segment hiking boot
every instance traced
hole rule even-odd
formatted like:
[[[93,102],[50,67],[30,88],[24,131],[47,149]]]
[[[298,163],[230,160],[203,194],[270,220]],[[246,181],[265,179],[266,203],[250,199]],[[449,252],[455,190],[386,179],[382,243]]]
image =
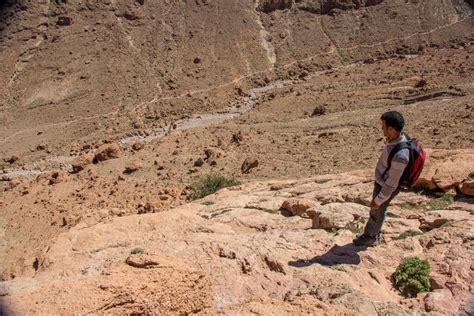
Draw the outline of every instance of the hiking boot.
[[[353,245],[358,246],[374,247],[380,244],[380,242],[379,238],[375,238],[375,239],[367,235],[363,234],[362,235],[358,235],[353,241]]]

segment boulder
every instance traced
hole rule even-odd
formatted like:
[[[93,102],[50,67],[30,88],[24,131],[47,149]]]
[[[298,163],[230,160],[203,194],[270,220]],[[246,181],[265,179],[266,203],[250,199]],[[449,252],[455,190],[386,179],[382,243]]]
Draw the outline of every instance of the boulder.
[[[158,258],[154,256],[149,255],[145,254],[132,254],[126,259],[126,263],[131,266],[137,268],[152,268],[160,265]]]
[[[67,181],[67,177],[68,177],[67,173],[63,171],[56,171],[51,174],[51,178],[49,180],[49,184],[52,185]]]
[[[143,165],[140,161],[136,160],[133,160],[128,163],[125,168],[124,173],[129,174],[134,172],[142,168],[143,166]]]
[[[472,170],[472,166],[474,165],[474,161],[469,162],[469,160],[459,159],[453,159],[453,160],[445,162],[438,167],[435,173],[432,178],[432,180],[436,185],[437,187],[443,189],[441,190],[447,191],[454,188],[464,181],[468,175]]]
[[[350,214],[346,212],[342,212],[334,213],[330,211],[326,210],[317,210],[315,215],[312,219],[312,228],[319,229],[342,229],[347,227],[350,223],[354,221],[354,217]]]
[[[4,161],[10,164],[14,164],[15,162],[19,160],[19,157],[15,155],[11,156],[10,158],[6,159],[4,159]]]
[[[205,158],[203,159],[208,160],[210,160],[219,158],[224,155],[223,154],[222,150],[220,150],[216,148],[207,148],[204,150]]]
[[[361,218],[367,218],[369,215],[369,208],[359,204],[353,203],[332,203],[311,208],[306,211],[309,217],[313,219],[312,228],[333,229],[341,229],[346,228],[353,222]]]
[[[115,159],[120,157],[123,156],[123,152],[119,145],[115,143],[111,143],[113,144],[106,144],[102,145],[97,149],[93,162],[96,163],[112,159]]]
[[[312,117],[316,116],[320,116],[325,114],[326,112],[326,110],[325,106],[321,105],[319,105],[315,107],[311,115]]]
[[[430,289],[433,290],[437,290],[445,288],[445,285],[448,279],[448,277],[444,275],[436,273],[432,273],[429,278],[430,285]]]
[[[472,167],[474,164],[474,154],[463,152],[444,159],[440,162],[435,161],[431,161],[420,177],[419,183],[426,183],[431,189],[433,185],[438,188],[442,189],[443,191],[447,191],[456,187],[464,181],[472,171]]]
[[[459,150],[454,152],[440,151],[434,151],[427,148],[428,157],[420,177],[414,185],[417,187],[433,190],[439,188],[445,191],[447,191],[454,188],[463,182],[473,170],[472,169],[472,165],[474,165],[474,153],[470,150]]]
[[[56,25],[61,26],[68,26],[72,25],[72,18],[67,16],[60,16],[56,22]]]
[[[360,204],[349,202],[345,203],[332,203],[324,205],[325,208],[333,212],[340,212],[338,211],[346,212],[352,215],[354,218],[356,220],[360,218],[368,218],[369,216],[370,208],[366,206]]]
[[[419,80],[418,80],[414,86],[416,88],[420,88],[424,87],[428,84],[426,80],[425,79],[421,79]]]
[[[471,196],[474,196],[474,180],[468,180],[464,182],[458,187],[463,194]]]
[[[255,158],[246,158],[241,167],[241,172],[244,173],[248,173],[251,169],[255,168],[259,165],[259,161]]]
[[[230,140],[234,143],[239,144],[244,140],[244,137],[241,131],[237,132],[239,133],[234,133],[232,136],[232,140]]]
[[[459,310],[459,305],[453,298],[451,291],[448,289],[438,289],[440,290],[435,290],[427,294],[424,300],[424,305],[426,312],[437,312],[446,315],[446,314],[453,315],[457,315]]]
[[[132,145],[132,149],[136,151],[138,151],[144,148],[145,146],[145,144],[141,142],[136,142]]]
[[[292,214],[298,216],[307,217],[309,216],[305,213],[309,208],[314,207],[316,203],[310,200],[306,199],[290,199],[285,201],[284,201],[282,205],[281,204],[281,209],[284,209],[288,211]]]
[[[72,160],[71,165],[74,173],[81,171],[88,165],[92,163],[94,159],[94,154],[92,153],[85,153]]]
[[[200,167],[204,165],[204,160],[202,158],[198,158],[194,163],[195,168],[196,167]]]

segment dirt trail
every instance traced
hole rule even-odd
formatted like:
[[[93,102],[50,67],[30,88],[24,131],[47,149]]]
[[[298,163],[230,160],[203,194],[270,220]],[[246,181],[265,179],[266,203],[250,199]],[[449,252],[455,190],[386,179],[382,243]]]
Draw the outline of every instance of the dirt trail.
[[[221,123],[226,120],[235,118],[251,110],[256,104],[256,100],[266,94],[276,89],[280,89],[284,87],[292,84],[292,81],[277,81],[262,87],[251,89],[246,96],[243,97],[244,106],[234,105],[228,110],[221,113],[194,115],[188,119],[176,121],[168,124],[161,128],[155,129],[145,136],[141,135],[125,137],[117,142],[123,147],[127,147],[136,142],[150,143],[155,140],[166,136],[172,129],[185,130],[196,128],[205,127]],[[62,166],[69,168],[69,163],[76,157],[56,156],[51,156],[44,160],[36,162],[28,166],[24,166],[20,169],[14,170],[4,174],[5,177],[10,178],[21,176],[27,176],[56,171]],[[55,162],[59,164],[55,169],[48,169],[41,166],[50,162]]]
[[[393,42],[402,41],[417,36],[429,35],[430,34],[452,26],[459,23],[466,21],[472,17],[474,13],[470,13],[469,15],[457,21],[437,27],[425,32],[416,32],[407,36],[391,38],[387,40],[367,45],[360,44],[348,47],[337,47],[333,44],[329,50],[301,59],[276,67],[271,66],[266,69],[254,72],[234,79],[234,80],[207,88],[189,91],[176,96],[156,97],[151,100],[140,103],[133,107],[134,111],[162,100],[170,100],[183,98],[192,95],[200,94],[234,85],[242,81],[256,76],[262,74],[273,71],[276,69],[287,69],[299,63],[309,61],[321,56],[335,53],[336,54],[345,50],[349,51],[361,48],[369,48],[378,46]],[[82,121],[92,120],[100,118],[105,118],[118,115],[120,113],[119,108],[111,112],[103,114],[84,117],[79,117],[75,119],[66,121],[43,125],[32,128],[17,131],[10,135],[0,140],[0,144],[4,144],[9,141],[13,140],[16,136],[30,132],[34,132],[39,129],[46,129],[61,126],[65,126]],[[352,65],[359,64],[358,62],[342,66],[349,67]]]

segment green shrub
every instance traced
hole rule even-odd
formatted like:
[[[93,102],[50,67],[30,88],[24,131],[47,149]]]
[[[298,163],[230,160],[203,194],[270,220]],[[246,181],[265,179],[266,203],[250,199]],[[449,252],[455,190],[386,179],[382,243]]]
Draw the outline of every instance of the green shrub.
[[[260,210],[270,214],[275,214],[279,213],[279,209],[275,209],[263,208],[259,208]]]
[[[347,229],[351,231],[352,233],[359,234],[363,233],[365,222],[363,218],[360,218],[355,221],[350,223],[347,225]]]
[[[140,247],[137,247],[131,250],[131,254],[137,254],[144,253],[144,249]]]
[[[203,201],[202,203],[201,201],[201,205],[208,206],[214,205],[216,203],[212,201]]]
[[[421,189],[415,192],[420,195],[430,196],[431,194],[430,192],[424,189]]]
[[[443,194],[439,199],[439,200],[449,202],[451,203],[455,201],[454,200],[455,194],[451,193],[448,192],[448,193]]]
[[[408,210],[415,209],[419,207],[417,204],[408,202],[404,202],[406,203],[401,204],[401,208],[408,209]]]
[[[418,231],[410,230],[405,232],[404,232],[397,237],[396,240],[400,240],[415,236],[422,235],[423,233]]]
[[[428,260],[422,260],[416,257],[409,257],[404,259],[400,265],[397,268],[393,276],[394,283],[397,288],[401,291],[404,296],[409,297],[415,297],[418,293],[422,292],[426,292],[430,291],[429,277],[430,267]]]
[[[223,188],[238,185],[241,183],[235,179],[229,179],[219,175],[210,174],[202,177],[197,178],[193,181],[191,185],[191,190],[194,192],[189,196],[189,200],[193,200],[200,199],[204,197],[214,193]]]
[[[454,202],[454,199],[455,195],[451,193],[445,193],[440,197],[431,201],[430,203],[431,209],[435,210],[439,210],[444,209],[452,203]]]
[[[328,182],[332,180],[330,179],[322,179],[314,181],[319,184],[323,184]]]
[[[474,172],[471,172],[468,176],[468,178],[472,180],[473,178],[474,180]]]

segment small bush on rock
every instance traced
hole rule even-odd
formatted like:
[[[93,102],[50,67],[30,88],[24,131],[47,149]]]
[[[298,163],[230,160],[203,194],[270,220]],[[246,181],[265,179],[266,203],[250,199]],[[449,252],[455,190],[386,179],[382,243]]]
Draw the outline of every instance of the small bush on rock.
[[[137,254],[144,253],[144,249],[140,247],[135,247],[137,248],[132,249],[130,253],[133,254]]]
[[[397,268],[393,276],[393,280],[397,288],[401,291],[404,296],[409,297],[415,297],[418,293],[422,292],[426,292],[430,291],[429,275],[430,269],[429,261],[420,259],[416,257],[409,257],[405,258]]]
[[[430,205],[432,210],[440,210],[444,209],[454,202],[454,199],[455,195],[451,193],[445,193],[440,197],[431,201]]]
[[[409,230],[409,231],[404,232],[399,235],[396,239],[398,240],[402,240],[411,237],[422,235],[424,233],[417,231],[413,230]]]
[[[215,204],[215,202],[211,201],[204,201],[200,204],[206,206],[210,206]]]
[[[200,199],[204,197],[214,193],[223,188],[238,185],[241,183],[235,179],[229,179],[219,175],[210,174],[196,179],[191,183],[191,189],[193,192],[189,197],[190,200]]]

